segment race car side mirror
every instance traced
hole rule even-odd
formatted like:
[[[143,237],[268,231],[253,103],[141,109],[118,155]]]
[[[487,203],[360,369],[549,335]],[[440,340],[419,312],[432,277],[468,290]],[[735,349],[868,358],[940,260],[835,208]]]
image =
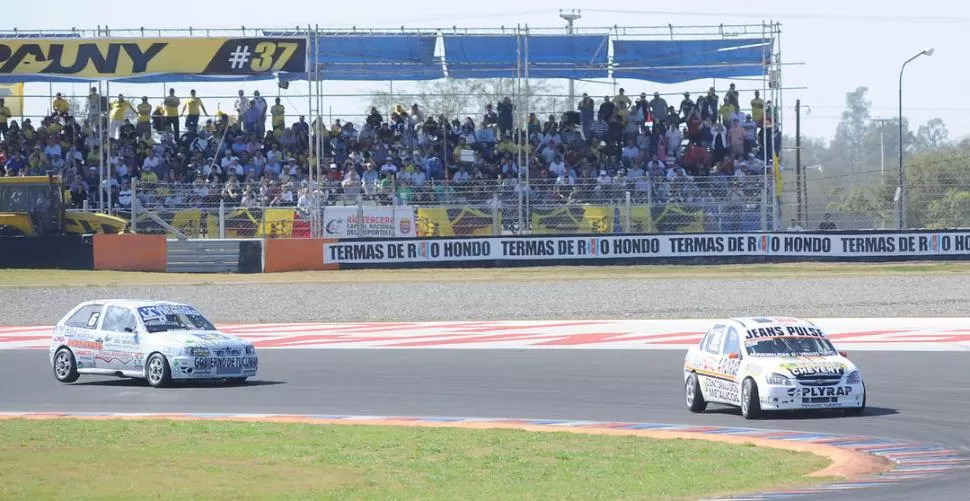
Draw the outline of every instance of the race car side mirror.
[[[848,358],[848,353],[845,351],[840,351],[839,354],[843,357]]]
[[[727,355],[729,359],[738,359],[739,357],[739,353],[731,353]]]

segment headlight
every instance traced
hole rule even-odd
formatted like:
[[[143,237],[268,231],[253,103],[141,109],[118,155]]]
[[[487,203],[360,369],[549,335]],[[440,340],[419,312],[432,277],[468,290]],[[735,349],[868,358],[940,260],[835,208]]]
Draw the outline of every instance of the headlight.
[[[196,357],[209,357],[210,353],[207,348],[195,347],[188,347],[184,349],[185,356]]]
[[[253,345],[246,345],[245,348],[245,354],[248,355],[254,355],[256,351]]]
[[[792,386],[792,383],[789,378],[783,375],[776,373],[771,373],[767,379],[767,383],[773,385],[788,386]]]
[[[846,381],[847,384],[857,384],[861,383],[861,373],[857,370],[853,371],[847,376]]]

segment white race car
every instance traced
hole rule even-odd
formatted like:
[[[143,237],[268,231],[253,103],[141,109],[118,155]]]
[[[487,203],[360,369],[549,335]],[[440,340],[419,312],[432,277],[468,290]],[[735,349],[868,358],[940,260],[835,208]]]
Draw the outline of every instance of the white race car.
[[[219,332],[205,316],[192,306],[163,301],[121,300],[99,300],[80,303],[62,318],[54,328],[49,355],[55,378],[64,384],[76,381],[81,373],[144,379],[153,387],[165,387],[175,380],[227,380],[240,384],[257,373],[258,357],[253,344],[238,337]]]
[[[841,409],[850,414],[862,414],[866,405],[866,389],[860,370],[834,347],[824,331],[812,323],[801,319],[773,317],[731,318],[716,324],[707,331],[698,345],[688,350],[684,364],[686,403],[691,412],[703,412],[709,402],[740,407],[742,415],[748,419],[755,419],[764,411],[781,411],[811,409]]]

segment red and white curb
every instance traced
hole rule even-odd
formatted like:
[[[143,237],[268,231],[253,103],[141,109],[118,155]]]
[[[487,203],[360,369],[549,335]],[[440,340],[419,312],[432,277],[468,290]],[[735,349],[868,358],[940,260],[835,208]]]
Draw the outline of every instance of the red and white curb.
[[[486,423],[525,426],[550,426],[596,430],[647,430],[758,438],[825,445],[886,458],[894,467],[889,471],[866,478],[819,485],[806,488],[776,491],[730,498],[736,500],[762,500],[893,485],[909,480],[937,478],[955,471],[970,468],[970,452],[942,445],[876,437],[734,427],[697,426],[656,423],[612,422],[542,419],[479,418],[469,417],[423,417],[287,414],[191,413],[97,413],[75,412],[0,412],[0,419],[169,419],[298,421],[304,423],[318,421],[322,424],[336,420],[351,422],[358,421],[379,422],[386,421],[389,426],[404,422],[425,423]]]
[[[483,321],[335,323],[218,324],[222,331],[251,340],[258,349],[613,349],[636,350],[683,350],[698,343],[703,333],[720,319],[686,319],[658,320],[641,320]],[[970,318],[820,318],[811,320],[827,331],[839,349],[851,351],[970,351]],[[46,349],[49,345],[52,327],[48,326],[0,326],[0,349]]]

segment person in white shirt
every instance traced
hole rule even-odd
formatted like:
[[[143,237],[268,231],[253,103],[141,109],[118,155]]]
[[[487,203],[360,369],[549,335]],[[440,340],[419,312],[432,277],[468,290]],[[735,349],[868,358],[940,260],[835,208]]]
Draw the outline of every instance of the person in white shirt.
[[[557,154],[549,165],[549,173],[558,176],[562,175],[565,171],[566,167],[561,155]]]
[[[393,163],[393,159],[391,157],[387,157],[384,163],[381,167],[380,172],[383,173],[389,173],[393,174],[397,173],[397,166]]]
[[[261,97],[259,91],[254,91],[254,96],[253,101],[258,117],[256,125],[256,134],[261,137],[265,134],[265,128],[267,105],[265,99]]]
[[[597,189],[600,190],[605,188],[612,184],[612,178],[608,174],[606,170],[600,170],[599,175],[597,178]]]
[[[234,110],[237,116],[236,117],[239,123],[244,123],[245,121],[244,117],[249,107],[249,99],[245,97],[244,91],[240,89],[238,92],[238,97],[234,103]]]
[[[632,138],[628,140],[628,141],[626,146],[622,149],[621,154],[621,158],[624,163],[628,167],[632,166],[641,154],[641,149],[635,144]]]
[[[564,170],[564,171],[559,174],[556,179],[556,185],[563,186],[575,186],[575,178],[571,174],[571,173]]]
[[[144,171],[149,171],[147,170],[155,171],[160,164],[160,160],[155,151],[152,151],[151,155],[146,157],[143,162],[142,169]]]
[[[675,159],[679,159],[682,155],[681,146],[683,135],[679,127],[669,127],[665,133],[665,137],[667,148],[667,155]]]

